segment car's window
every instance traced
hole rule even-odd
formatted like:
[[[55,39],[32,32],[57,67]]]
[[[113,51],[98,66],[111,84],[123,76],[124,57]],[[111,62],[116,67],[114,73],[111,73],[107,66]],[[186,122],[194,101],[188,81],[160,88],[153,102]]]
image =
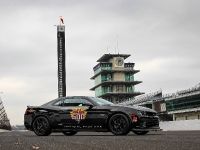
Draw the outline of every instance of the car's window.
[[[101,106],[106,105],[113,105],[113,103],[101,98],[91,97],[89,97],[99,105]]]
[[[56,102],[52,105],[57,106],[61,106],[63,101],[64,100],[60,100]]]
[[[67,98],[63,100],[62,106],[83,106],[92,105],[88,100],[80,98],[79,100],[79,98],[73,99]]]

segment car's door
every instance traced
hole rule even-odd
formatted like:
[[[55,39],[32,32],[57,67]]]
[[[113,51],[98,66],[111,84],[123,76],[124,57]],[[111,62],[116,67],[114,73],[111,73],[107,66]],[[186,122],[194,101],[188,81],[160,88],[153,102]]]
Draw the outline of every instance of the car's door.
[[[76,124],[76,121],[71,119],[71,118],[70,114],[71,110],[75,108],[75,104],[72,103],[71,99],[66,99],[69,101],[65,101],[67,100],[62,98],[60,99],[52,105],[57,109],[57,113],[55,115],[55,119],[57,124],[57,128],[64,128],[62,127],[66,128],[70,127],[71,128],[75,128]]]
[[[91,103],[91,102],[86,99],[84,99],[85,102],[81,104],[84,106],[88,106],[86,110],[87,114],[85,119],[84,119],[80,122],[80,126],[83,128],[92,129],[101,129],[106,128],[106,125],[109,112],[107,109],[103,109],[99,106],[96,105]],[[90,105],[92,104],[92,106]]]
[[[76,97],[78,98],[67,98],[63,99],[61,107],[62,107],[61,111],[59,113],[61,120],[61,122],[65,128],[69,128],[76,129],[74,128],[81,129],[96,129],[103,128],[105,125],[106,120],[107,116],[107,112],[104,111],[95,106],[91,102],[84,98]]]

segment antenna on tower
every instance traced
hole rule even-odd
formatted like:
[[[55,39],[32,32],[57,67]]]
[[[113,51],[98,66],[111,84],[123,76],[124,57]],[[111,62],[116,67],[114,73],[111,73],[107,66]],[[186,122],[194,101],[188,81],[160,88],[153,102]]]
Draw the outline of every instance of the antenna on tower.
[[[118,35],[116,35],[115,40],[116,40],[116,44],[114,48],[115,48],[115,54],[118,54],[116,53],[120,54],[119,53],[118,40]]]
[[[109,53],[110,45],[110,41],[109,40],[107,41],[106,52]]]
[[[119,55],[119,51],[118,38],[118,34],[116,37],[116,43],[117,41],[116,45],[117,43],[117,49]]]

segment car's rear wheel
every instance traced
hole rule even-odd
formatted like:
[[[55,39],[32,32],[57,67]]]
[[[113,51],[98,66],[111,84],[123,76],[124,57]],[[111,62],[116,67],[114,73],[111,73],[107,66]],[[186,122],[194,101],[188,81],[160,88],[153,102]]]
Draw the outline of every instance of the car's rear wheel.
[[[125,135],[129,133],[130,129],[130,124],[128,118],[123,114],[115,114],[109,119],[109,123],[108,123],[110,131],[115,135]]]
[[[48,119],[46,117],[40,116],[41,117],[37,117],[33,122],[32,127],[35,134],[39,136],[49,136],[47,135],[51,134],[51,129]]]
[[[78,132],[76,131],[63,131],[63,134],[67,136],[71,136],[76,134]]]
[[[144,135],[148,133],[150,131],[133,131],[135,134],[140,135]]]

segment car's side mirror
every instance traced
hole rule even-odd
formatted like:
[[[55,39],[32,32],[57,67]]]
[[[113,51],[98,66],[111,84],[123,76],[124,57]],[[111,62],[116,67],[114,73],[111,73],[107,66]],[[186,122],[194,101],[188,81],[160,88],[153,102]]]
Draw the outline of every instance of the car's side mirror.
[[[83,106],[88,106],[88,109],[92,109],[93,107],[93,105],[88,103],[84,103],[86,104],[83,104]]]
[[[92,109],[93,107],[94,106],[90,104],[89,107],[89,109]]]

